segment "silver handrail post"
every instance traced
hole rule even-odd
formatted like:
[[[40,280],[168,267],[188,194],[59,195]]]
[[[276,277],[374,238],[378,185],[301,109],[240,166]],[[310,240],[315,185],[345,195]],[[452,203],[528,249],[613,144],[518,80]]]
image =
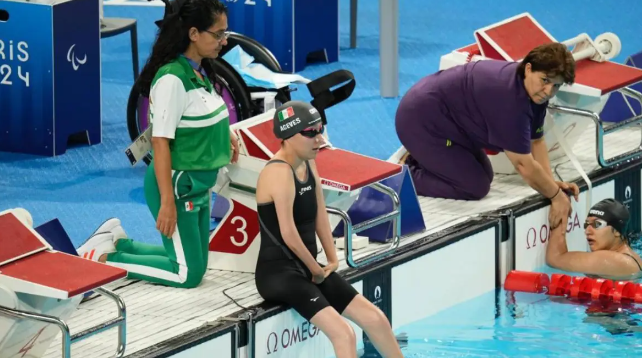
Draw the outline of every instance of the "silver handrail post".
[[[126,309],[124,301],[117,295],[110,291],[104,288],[96,288],[95,291],[115,301],[117,305],[119,313],[118,317],[87,329],[72,336],[68,326],[65,322],[56,317],[50,315],[33,313],[0,306],[0,313],[10,317],[27,319],[57,325],[61,331],[62,335],[62,358],[71,358],[71,344],[82,340],[112,328],[118,326],[119,331],[117,352],[115,357],[120,358],[124,356],[126,345]]]
[[[393,204],[393,210],[389,213],[370,219],[356,225],[352,225],[352,222],[349,216],[345,211],[327,206],[327,213],[339,216],[344,224],[344,250],[346,253],[346,261],[349,267],[356,268],[362,267],[381,258],[391,255],[399,246],[401,234],[401,213],[400,209],[401,205],[399,196],[394,190],[378,182],[371,185],[372,188],[391,197]],[[363,231],[380,224],[388,221],[392,221],[393,229],[393,237],[389,247],[377,253],[368,256],[363,259],[356,261],[353,256],[352,249],[352,238],[353,234]]]
[[[632,160],[640,159],[642,156],[642,136],[639,144],[637,148],[615,156],[610,158],[605,158],[604,149],[604,136],[611,133],[630,127],[642,124],[642,115],[634,116],[625,120],[609,126],[605,128],[602,119],[598,113],[588,110],[553,104],[549,104],[548,108],[553,111],[582,117],[589,118],[594,122],[595,126],[596,150],[596,158],[599,165],[603,168],[610,168]],[[637,99],[642,104],[642,93],[627,87],[616,90],[626,96]]]

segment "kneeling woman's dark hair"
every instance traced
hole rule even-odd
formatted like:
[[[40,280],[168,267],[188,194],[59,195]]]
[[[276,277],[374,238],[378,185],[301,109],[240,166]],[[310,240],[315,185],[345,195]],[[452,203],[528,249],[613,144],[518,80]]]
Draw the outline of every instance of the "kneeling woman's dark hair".
[[[166,14],[161,25],[150,56],[138,79],[139,89],[143,95],[149,96],[152,81],[159,69],[166,64],[174,60],[188,49],[190,44],[189,29],[193,27],[202,33],[216,23],[220,15],[227,14],[227,9],[223,3],[218,0],[177,0],[173,12],[170,7],[166,7]],[[206,64],[208,60],[204,59],[202,66],[208,73],[209,77],[213,78],[212,68]]]
[[[520,64],[517,71],[521,78],[525,78],[525,67],[527,63],[531,63],[531,70],[535,72],[542,72],[551,77],[561,76],[565,84],[573,84],[575,79],[575,61],[570,51],[564,44],[555,42],[541,45],[530,51]]]

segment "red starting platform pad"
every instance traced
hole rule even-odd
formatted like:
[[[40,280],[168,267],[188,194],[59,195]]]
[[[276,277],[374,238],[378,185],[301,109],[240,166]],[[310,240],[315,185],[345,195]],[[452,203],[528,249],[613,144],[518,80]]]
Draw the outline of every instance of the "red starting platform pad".
[[[350,191],[359,189],[402,172],[402,166],[341,149],[324,147],[320,150],[315,161],[323,185],[343,191]],[[269,160],[281,148],[280,140],[273,135],[273,123],[270,119],[252,126],[240,129],[241,137],[249,155],[260,159]]]
[[[527,12],[480,29],[474,32],[476,43],[457,50],[468,53],[470,58],[474,55],[479,55],[489,59],[511,61],[520,61],[534,48],[540,45],[553,42],[560,42],[549,33]],[[576,75],[574,87],[578,93],[598,97],[627,86],[642,81],[642,70],[610,61],[598,62],[588,59],[582,59],[576,62]]]
[[[126,276],[127,272],[121,269],[52,250],[50,245],[34,230],[26,226],[15,216],[11,213],[7,213],[0,216],[0,269],[0,283],[15,292],[25,293],[59,299],[67,299],[84,293]]]
[[[0,216],[0,267],[6,264],[51,248],[33,229],[27,227],[14,215],[9,213]]]
[[[121,269],[53,250],[50,244],[30,226],[31,220],[21,221],[17,215],[30,215],[25,211],[11,210],[0,214],[0,357],[42,357],[56,337],[62,333],[63,337],[61,349],[64,357],[71,357],[71,344],[88,337],[100,331],[115,327],[119,328],[117,351],[124,352],[126,339],[125,335],[126,317],[124,302],[117,296],[101,287],[106,284],[125,277],[127,272]],[[119,317],[71,336],[66,321],[78,308],[84,293],[94,290],[113,299],[118,307]]]

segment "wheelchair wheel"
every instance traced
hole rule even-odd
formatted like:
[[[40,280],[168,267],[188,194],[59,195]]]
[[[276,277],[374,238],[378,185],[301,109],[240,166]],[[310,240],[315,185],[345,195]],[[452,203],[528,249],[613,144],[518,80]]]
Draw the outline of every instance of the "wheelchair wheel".
[[[278,61],[271,51],[257,41],[251,38],[241,34],[233,32],[231,32],[227,40],[227,45],[222,50],[219,55],[219,59],[230,50],[239,44],[242,49],[255,59],[256,62],[265,65],[270,70],[274,72],[282,72],[282,69]]]
[[[224,61],[219,61],[215,60],[209,62],[216,74],[216,80],[212,81],[221,93],[229,113],[230,125],[250,117],[253,112],[253,104],[251,99],[249,90],[240,76],[231,66]],[[149,98],[141,94],[137,81],[132,88],[128,101],[127,108],[127,123],[129,135],[132,142],[137,138],[149,127]],[[143,159],[146,164],[150,163],[152,158],[151,153],[148,153]]]

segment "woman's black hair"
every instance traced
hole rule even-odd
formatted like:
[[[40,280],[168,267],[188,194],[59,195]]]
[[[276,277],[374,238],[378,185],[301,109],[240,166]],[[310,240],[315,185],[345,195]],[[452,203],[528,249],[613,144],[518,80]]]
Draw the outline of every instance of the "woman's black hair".
[[[145,66],[142,70],[138,80],[139,89],[142,94],[148,96],[151,89],[151,84],[158,70],[166,64],[174,60],[188,49],[190,42],[188,30],[193,27],[202,32],[208,29],[218,20],[219,16],[223,14],[227,15],[227,9],[221,1],[217,0],[176,0],[175,4],[167,2],[164,19],[160,23],[160,28],[151,53]],[[209,59],[203,59],[201,64],[210,79],[217,79]],[[214,86],[216,92],[220,95],[219,90]]]

